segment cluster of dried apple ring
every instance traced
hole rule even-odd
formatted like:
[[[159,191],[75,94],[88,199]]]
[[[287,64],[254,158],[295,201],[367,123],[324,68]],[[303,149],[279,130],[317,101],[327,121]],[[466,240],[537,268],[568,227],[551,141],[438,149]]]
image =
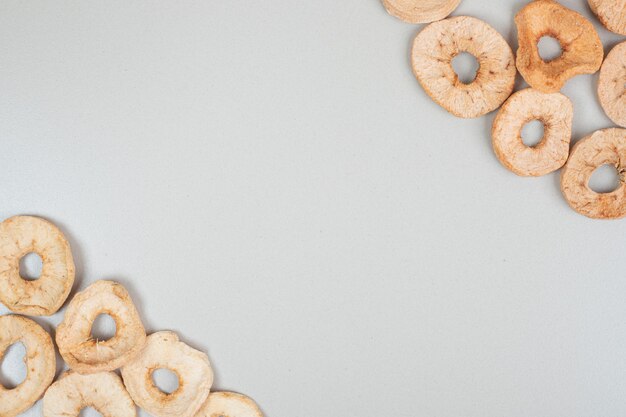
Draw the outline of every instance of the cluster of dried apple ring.
[[[614,47],[605,60],[602,43],[592,23],[580,14],[563,6],[554,0],[534,0],[523,7],[515,16],[519,47],[515,58],[506,40],[493,28],[481,20],[466,16],[446,18],[459,4],[459,0],[381,0],[389,13],[409,23],[432,22],[416,35],[411,52],[411,63],[414,74],[425,91],[436,103],[457,117],[475,118],[500,108],[492,127],[493,152],[506,168],[520,176],[540,176],[562,169],[562,191],[570,206],[579,213],[592,218],[614,219],[626,216],[626,195],[623,191],[626,180],[620,157],[626,141],[624,130],[617,129],[597,132],[570,151],[573,108],[571,101],[559,92],[566,82],[574,76],[599,72],[598,94],[601,105],[611,120],[626,128],[626,41]],[[626,35],[626,0],[588,0],[591,8],[607,29]],[[589,187],[590,167],[598,168],[598,160],[615,165],[620,177],[620,187],[611,193],[596,193]],[[452,60],[463,51],[473,55],[479,64],[474,80],[467,83],[461,81],[452,66]],[[538,145],[528,146],[523,142],[522,129],[527,122],[538,120],[544,125],[544,134]],[[547,61],[540,56],[538,43],[545,35],[558,40],[562,51],[559,57]],[[517,70],[531,87],[512,94]],[[599,153],[583,152],[590,148]]]
[[[136,417],[136,404],[158,417],[214,417],[213,409],[227,417],[263,417],[253,400],[240,394],[216,392],[210,395],[213,379],[213,372],[207,355],[183,343],[174,332],[162,331],[147,336],[139,315],[126,289],[117,282],[101,280],[92,284],[72,298],[56,333],[56,341],[61,355],[70,368],[55,383],[56,359],[53,341],[47,332],[31,319],[17,315],[0,315],[0,360],[9,346],[21,342],[26,348],[26,378],[11,390],[0,384],[0,417],[13,417],[29,408],[43,395],[43,417],[60,417],[77,416],[84,407],[93,407],[105,417]],[[33,216],[15,216],[0,223],[0,299],[12,312],[46,315],[55,313],[66,300],[74,281],[74,266],[69,244],[59,229],[49,222]],[[42,273],[36,281],[27,281],[20,277],[19,260],[32,251],[42,258]],[[116,325],[116,332],[110,339],[102,341],[93,339],[91,332],[95,319],[103,313],[112,317]],[[155,385],[151,374],[157,369],[170,369],[178,378],[178,389],[166,394]],[[121,369],[122,379],[115,371]]]

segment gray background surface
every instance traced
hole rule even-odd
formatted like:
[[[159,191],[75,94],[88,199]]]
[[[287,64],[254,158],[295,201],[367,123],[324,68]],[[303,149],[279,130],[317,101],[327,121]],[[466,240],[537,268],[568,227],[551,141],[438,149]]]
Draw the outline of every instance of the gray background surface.
[[[557,174],[535,179],[519,178],[500,166],[491,149],[489,131],[494,114],[475,120],[455,119],[429,100],[413,76],[408,61],[409,44],[419,27],[392,19],[377,0],[257,1],[10,1],[0,2],[0,218],[22,213],[44,216],[61,226],[71,241],[77,264],[77,290],[100,278],[118,279],[130,289],[149,330],[176,329],[185,341],[208,352],[216,371],[216,388],[237,390],[254,397],[269,417],[372,416],[508,417],[626,415],[626,330],[625,221],[592,221],[571,211],[560,194]],[[611,124],[595,99],[596,75],[571,80],[562,91],[575,102],[574,140]],[[455,13],[484,18],[517,47],[513,17],[525,1],[465,0]],[[607,49],[622,38],[607,32],[594,20]],[[584,0],[562,2],[591,17]],[[62,317],[58,314],[38,322],[55,325]],[[39,404],[25,415],[41,415]]]

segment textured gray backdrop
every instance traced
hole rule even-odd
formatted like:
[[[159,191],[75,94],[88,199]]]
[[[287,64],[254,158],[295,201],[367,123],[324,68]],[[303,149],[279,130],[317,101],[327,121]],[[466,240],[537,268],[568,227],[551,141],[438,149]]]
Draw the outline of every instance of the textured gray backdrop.
[[[418,28],[388,16],[378,0],[256,1],[8,1],[0,2],[0,218],[22,213],[41,215],[59,224],[70,238],[77,261],[78,289],[99,278],[117,279],[129,287],[149,330],[176,329],[187,342],[208,352],[216,370],[216,388],[238,390],[255,398],[269,417],[378,416],[496,417],[626,415],[626,342],[626,221],[591,221],[571,211],[560,194],[557,174],[535,179],[518,178],[500,166],[491,149],[489,131],[494,114],[473,121],[453,118],[428,99],[413,77],[408,63],[409,45]],[[562,90],[575,102],[574,140],[611,124],[595,100],[596,75],[577,77]],[[513,16],[526,2],[517,0],[464,0],[455,15],[468,14],[487,20],[516,47]],[[594,21],[607,48],[620,40]],[[590,17],[585,0],[562,2]],[[39,322],[54,324],[62,318],[59,314]],[[39,405],[25,415],[41,415]]]

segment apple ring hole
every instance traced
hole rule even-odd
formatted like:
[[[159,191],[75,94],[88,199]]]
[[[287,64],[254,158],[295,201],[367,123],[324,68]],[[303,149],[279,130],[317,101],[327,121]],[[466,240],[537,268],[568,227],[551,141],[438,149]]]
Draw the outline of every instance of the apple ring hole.
[[[459,80],[462,84],[471,84],[475,80],[480,66],[478,61],[475,56],[468,52],[460,52],[451,60],[452,67],[457,76]]]
[[[112,338],[116,335],[117,329],[116,322],[111,315],[103,313],[98,315],[95,319],[92,324],[91,331],[91,336],[94,340],[103,341],[107,341]]]
[[[555,60],[561,57],[563,50],[562,46],[559,40],[553,36],[547,35],[543,35],[539,40],[537,44],[539,55],[543,61],[547,63],[551,61]]]
[[[543,141],[545,134],[545,126],[543,122],[535,119],[528,122],[523,125],[521,132],[522,142],[527,146],[531,148],[535,148],[537,146]]]
[[[43,267],[43,261],[40,255],[34,252],[29,252],[20,259],[19,266],[19,273],[22,279],[29,281],[33,281],[38,279],[41,275]]]
[[[590,189],[599,194],[606,194],[615,191],[620,185],[620,179],[619,174],[615,166],[611,164],[603,164],[594,170],[589,180],[588,185]]]
[[[8,347],[0,358],[0,384],[9,390],[14,389],[24,382],[27,376],[27,370],[25,361],[26,357],[26,348],[22,342],[16,342]]]
[[[155,387],[165,394],[169,395],[173,393],[178,390],[180,384],[178,375],[173,371],[166,368],[158,368],[153,371],[151,375],[152,381]]]

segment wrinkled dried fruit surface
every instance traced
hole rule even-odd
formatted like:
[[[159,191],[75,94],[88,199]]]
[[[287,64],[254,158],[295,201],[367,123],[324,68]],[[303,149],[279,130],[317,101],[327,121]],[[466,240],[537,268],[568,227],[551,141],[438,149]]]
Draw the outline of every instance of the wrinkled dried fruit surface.
[[[382,0],[385,7],[389,14],[409,23],[427,23],[443,19],[455,10],[458,6],[461,0]]]
[[[113,370],[122,366],[139,354],[145,344],[146,338],[145,330],[138,313],[126,289],[119,283],[101,280],[96,282],[83,291],[76,294],[69,304],[63,320],[57,329],[56,340],[61,354],[72,370],[82,373],[90,373]],[[104,341],[94,340],[91,336],[91,329],[94,321],[99,314],[108,314],[113,318],[116,324],[116,334],[108,340]]]
[[[151,414],[158,417],[193,417],[208,397],[213,380],[213,372],[206,354],[192,348],[180,341],[175,332],[163,331],[151,334],[148,338],[145,348],[137,358],[122,368],[122,376],[128,391],[136,404]],[[152,373],[158,369],[167,369],[175,373],[179,380],[179,386],[177,390],[169,394],[163,392],[153,384]]]
[[[71,371],[65,374],[46,391],[43,401],[43,417],[77,417],[83,408],[92,407],[105,417],[136,417],[136,408],[124,386],[119,376],[111,372],[106,372],[83,375]]]
[[[212,392],[205,403],[195,416],[198,417],[264,417],[257,404],[251,399],[244,395],[232,392]]]
[[[561,189],[569,205],[579,213],[591,218],[604,219],[612,219],[624,217],[626,213],[626,129],[612,128],[597,131],[576,143],[567,162],[562,171],[561,182]],[[609,193],[597,193],[588,186],[590,177],[595,169],[604,164],[610,164],[615,166],[620,176],[620,182],[617,189]]]
[[[40,218],[29,216],[15,216],[0,223],[0,301],[8,307],[11,311],[22,314],[35,316],[50,315],[56,312],[62,305],[68,296],[74,282],[75,268],[69,244],[59,229],[51,223]],[[20,259],[31,252],[38,254],[43,262],[41,276],[36,280],[31,281],[21,278],[19,270]]]
[[[7,389],[0,383],[0,417],[13,417],[23,412],[32,406],[43,394],[53,380],[56,370],[56,358],[52,340],[48,333],[36,323],[28,318],[12,315],[0,316],[0,361],[8,347],[20,341],[25,347],[26,353],[24,357],[27,373],[23,382],[13,389]]]
[[[598,95],[600,103],[608,117],[615,123],[626,128],[626,42],[622,42],[614,47],[608,54],[601,67],[598,85]]]
[[[418,34],[413,43],[411,58],[413,71],[416,77],[428,95],[437,103],[451,113],[459,117],[470,118],[478,117],[496,109],[507,99],[513,90],[516,71],[512,50],[502,36],[488,24],[476,18],[462,16],[431,23]],[[460,81],[452,66],[452,59],[462,52],[468,52],[477,59],[479,66],[475,80],[466,85]]]
[[[606,28],[619,34],[626,35],[626,0],[588,0],[589,5],[598,18]]]
[[[599,37],[593,25],[579,13],[564,7],[552,0],[536,0],[531,2],[515,15],[515,22],[517,26],[519,47],[517,53],[517,68],[529,85],[539,91],[547,93],[558,92],[567,80],[577,75],[595,73],[600,67],[603,57],[603,48]],[[558,40],[562,49],[561,56],[548,62],[544,61],[539,54],[538,43],[542,36],[549,36]]]
[[[494,121],[492,129],[492,142],[495,153],[502,164],[511,171],[522,176],[541,176],[561,168],[568,158],[573,114],[573,105],[567,97],[559,93],[546,94],[530,88],[515,93],[507,100],[500,110]],[[523,126],[534,119],[542,122],[544,126],[544,135],[542,140],[537,146],[531,147],[524,145],[521,133]]]

